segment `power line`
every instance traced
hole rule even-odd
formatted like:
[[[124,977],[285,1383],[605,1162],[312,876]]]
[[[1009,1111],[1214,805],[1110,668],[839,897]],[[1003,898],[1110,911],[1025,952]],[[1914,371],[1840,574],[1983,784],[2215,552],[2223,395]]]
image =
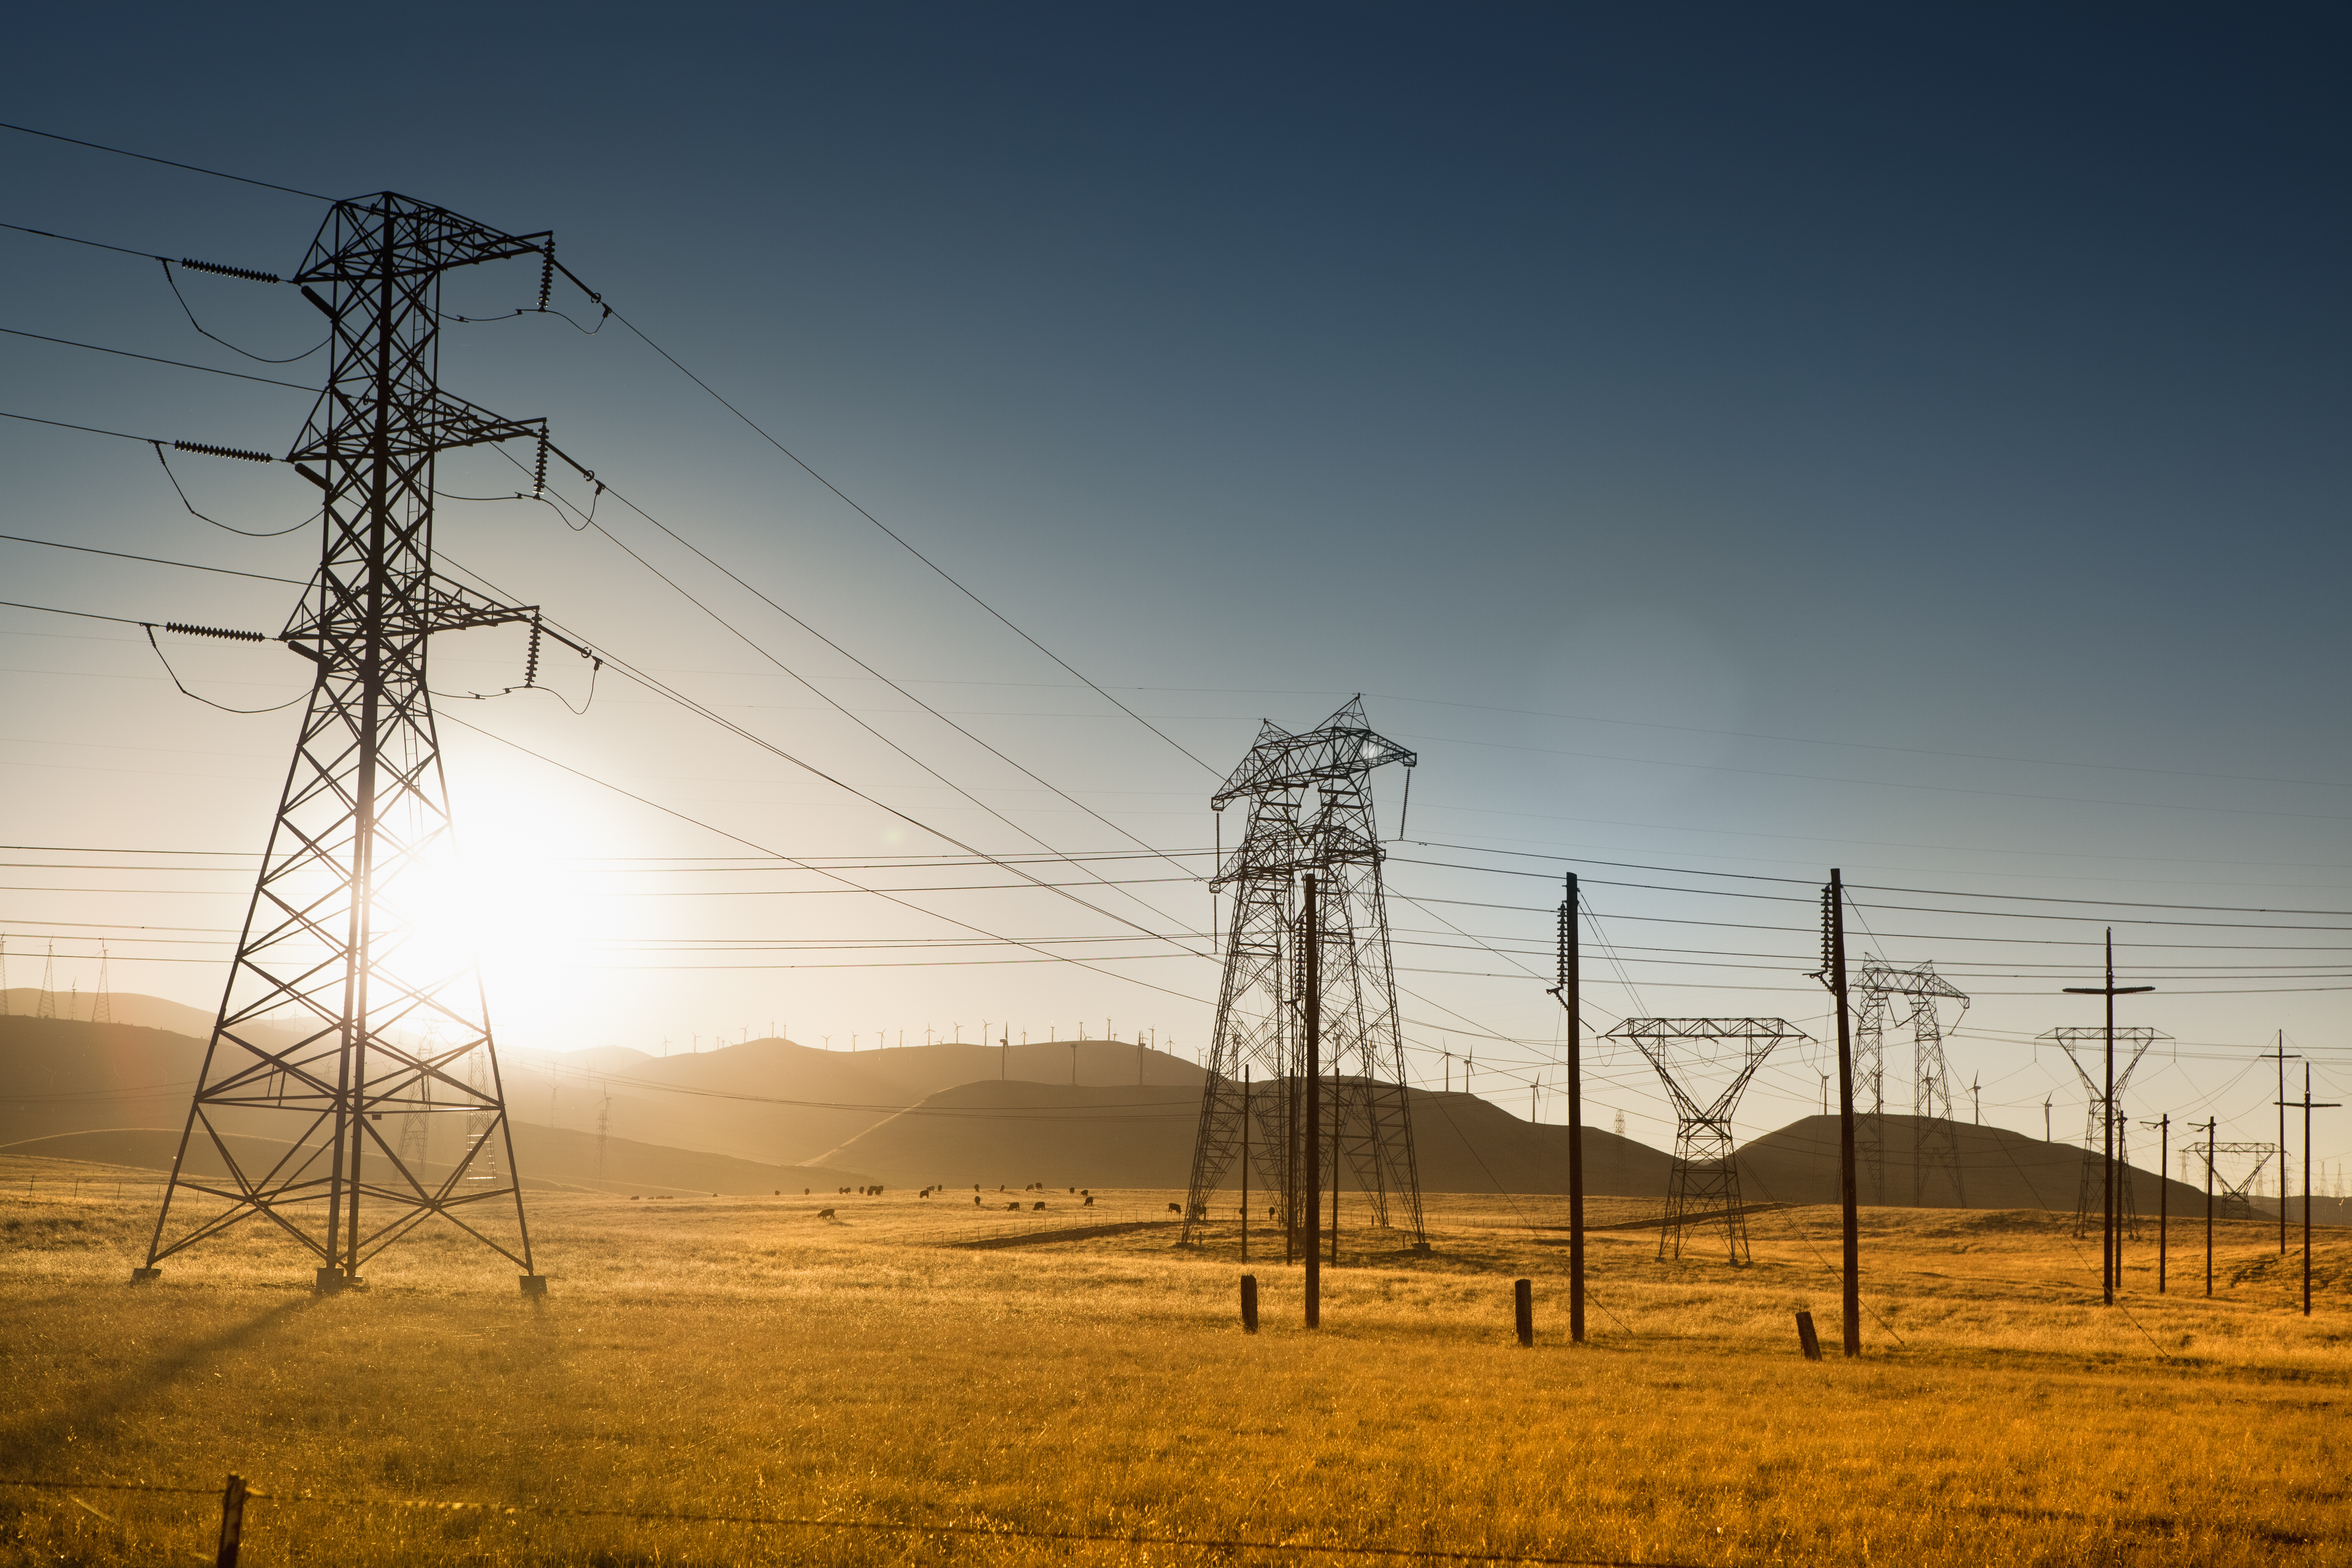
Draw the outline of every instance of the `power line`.
[[[308,586],[305,581],[218,567],[16,535],[0,534],[0,540],[158,564],[299,586]]]
[[[1862,779],[1715,763],[1703,763],[1443,737],[1404,734],[1402,738],[1429,743],[1452,744],[1633,764],[1869,787],[1924,791],[2027,800],[2169,811],[2189,811],[2324,821],[2352,821],[2352,817],[2338,815],[2274,811],[2250,808],[2070,796],[1916,782]]]
[[[599,303],[635,336],[762,439],[966,597],[1046,658],[1215,778],[1223,774],[1026,632],[827,479],[675,357],[630,320],[591,291]]]
[[[453,717],[448,717],[446,721],[518,751],[558,770],[597,784],[641,804],[719,836],[744,845],[749,847],[772,854],[757,842],[656,802],[579,769],[573,768],[511,740]],[[929,918],[942,921],[979,934],[1007,942],[1008,945],[1021,946],[1025,944],[1001,938],[986,929],[908,901],[889,891],[865,887],[822,867],[803,863],[778,853],[778,859],[804,870],[841,882],[846,889],[880,898]],[[1041,954],[1055,962],[1070,963],[1110,978],[1120,980],[1203,1005],[1209,1005],[1203,999],[1132,977],[1118,975],[1097,968],[1085,961],[1055,954]],[[892,810],[892,814],[920,827],[924,826]],[[942,833],[940,837],[952,843],[956,841]],[[830,777],[811,768],[820,777]],[[890,807],[881,806],[885,811],[891,811]],[[925,827],[924,832],[935,831]]]
[[[110,251],[143,259],[165,260],[159,255],[106,243],[16,224],[0,223],[0,228]]]
[[[940,721],[1058,797],[1065,800],[1133,843],[1147,848],[1151,848],[1145,841],[1092,809],[938,710],[898,682],[885,675],[836,641],[817,629],[678,533],[666,523],[649,514],[625,495],[601,480],[592,479],[603,493],[610,493],[614,499],[719,572],[852,663],[869,676]],[[582,516],[584,523],[594,529],[667,584],[670,580],[620,541],[591,515],[580,512],[576,506],[572,506],[574,514]],[[851,711],[795,671],[786,670],[815,695],[846,715]],[[735,629],[681,587],[671,582],[674,588],[730,631]],[[781,668],[786,668],[771,654],[745,637],[746,643]],[[520,462],[509,454],[500,453],[520,467]]]
[[[149,626],[152,623],[124,617],[0,600],[0,607],[12,607],[44,613],[93,619],[142,626]]]
[[[0,411],[0,417],[50,426],[96,434],[152,444],[160,444],[157,438],[14,413]]]
[[[1504,707],[1447,700],[1367,692],[1382,700],[1522,716],[1712,736],[1954,759],[2105,771],[2116,771],[2233,782],[2248,782],[2352,789],[2352,783],[2236,774],[2110,763],[2033,758],[1772,734]],[[1219,689],[1138,689],[1178,690],[1215,690]],[[1301,692],[1278,694],[1321,695]]]
[[[74,348],[280,387],[316,395],[320,388],[239,372],[154,356],[95,344],[0,327],[0,333]]]
[[[692,713],[762,749],[853,796],[926,834],[1014,872],[1031,886],[1055,892],[1060,896],[1107,919],[1159,940],[1171,940],[1135,922],[1112,913],[1077,896],[1066,886],[1048,883],[982,851],[950,834],[887,804],[850,784],[718,713],[697,700],[656,679],[608,651],[601,656],[611,667],[646,689],[666,698]],[[548,624],[562,631],[569,629],[550,618]],[[598,777],[593,781],[618,790],[619,786],[611,784]],[[485,734],[491,733],[470,725],[464,725]],[[1207,955],[1195,952],[1189,955],[1200,958]],[[468,574],[486,583],[478,574]],[[541,758],[557,766],[564,765]],[[631,795],[643,801],[646,797]],[[450,720],[463,725],[463,721]],[[510,746],[518,743],[506,741]],[[504,737],[491,736],[503,741]],[[658,807],[667,811],[672,808]]]
[[[198,165],[155,156],[13,123],[0,122],[0,128],[30,135],[163,165],[319,201],[332,203],[333,198],[280,184]]]
[[[915,755],[904,746],[886,734],[803,676],[725,618],[709,606],[704,604],[696,596],[632,549],[587,514],[579,513],[576,506],[573,510],[576,515],[581,515],[587,525],[595,529],[642,567],[658,578],[719,625],[739,638],[756,652],[796,680],[818,699],[842,714],[881,742],[948,787],[954,790],[975,806],[983,811],[1014,832],[1019,833],[1050,852],[1059,854],[1058,850],[1033,831],[1021,826],[995,808],[985,804],[969,791],[929,764]],[[618,500],[665,532],[730,578],[794,622],[839,653],[858,664],[860,668],[876,674],[877,679],[883,679],[867,665],[830,638],[815,631],[801,619],[748,584],[730,571],[720,565],[698,548],[683,540],[666,525],[654,519],[615,491],[610,491],[610,487],[603,487]],[[1060,798],[1069,802],[1073,805],[1138,845],[1143,845],[1143,841],[1110,821],[1050,784],[1030,770],[1014,762],[1000,751],[982,741],[961,726],[931,710],[928,704],[921,704],[919,700],[894,686],[894,689],[898,689],[911,700],[917,701],[921,706],[961,734],[980,744],[991,752]],[[1164,913],[1132,893],[1126,895],[1143,907],[1154,916],[1163,920],[1168,917]],[[564,459],[567,463],[573,461],[566,456]],[[1195,953],[1194,956],[1208,956],[1204,953]],[[509,461],[517,461],[509,455]],[[1169,864],[1177,865],[1171,858]],[[1179,870],[1185,869],[1178,865]]]

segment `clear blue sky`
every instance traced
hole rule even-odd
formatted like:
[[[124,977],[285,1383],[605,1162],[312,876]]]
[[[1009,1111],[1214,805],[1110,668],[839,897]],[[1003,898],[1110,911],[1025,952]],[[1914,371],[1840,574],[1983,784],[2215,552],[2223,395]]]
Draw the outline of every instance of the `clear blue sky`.
[[[1360,689],[1376,723],[1420,752],[1409,834],[1453,845],[1799,879],[1762,890],[1798,900],[1835,863],[1860,882],[2100,900],[2352,909],[2352,758],[2340,689],[2346,661],[2347,26],[2334,7],[795,7],[415,13],[401,35],[343,16],[51,10],[18,21],[7,118],[333,196],[393,188],[515,230],[553,228],[562,258],[627,316],[993,606],[1222,771],[1263,716],[1302,727]],[[1079,1017],[1204,1040],[1213,970],[1165,942],[1098,943],[1106,966],[1181,996],[1068,966],[692,970],[656,966],[1001,957],[1001,950],[783,955],[763,942],[938,938],[927,921],[845,897],[671,897],[807,885],[767,873],[694,879],[577,859],[749,851],[453,729],[449,762],[467,839],[497,865],[490,981],[502,1036],[520,1047],[655,1047],[777,1022],[811,1041],[961,1025],[1068,1033]],[[521,416],[811,624],[1150,845],[1209,843],[1208,775],[985,616],[616,327],[587,338],[544,318],[448,327],[444,381],[471,400]],[[744,630],[736,639],[593,532],[567,532],[546,509],[450,503],[444,551],[780,744],[998,853],[1037,851],[820,703],[765,655],[809,677],[1022,826],[1064,850],[1118,847],[606,500],[615,533]],[[294,721],[191,704],[163,680],[137,628],[0,610],[8,837],[26,845],[257,850]],[[939,847],[787,764],[608,679],[584,719],[538,696],[444,707],[480,726],[767,847],[809,856],[916,853]],[[2118,925],[2124,962],[2169,993],[2133,1015],[2197,1046],[2148,1070],[2134,1110],[2205,1114],[2253,1137],[2273,1113],[2242,1069],[2275,1030],[2344,1064],[2346,935]],[[287,271],[321,216],[304,199],[0,132],[0,220],[162,253]],[[2090,923],[1874,917],[1888,952],[1937,960],[1977,996],[1955,1063],[2010,1126],[2082,1116],[2072,1076],[2030,1037],[2094,1020],[2051,993],[2096,962]],[[1594,885],[1640,998],[1596,986],[1595,1006],[1619,1013],[1781,1013],[1822,1033],[1809,909]],[[310,533],[246,541],[183,511],[148,450],[18,424],[0,430],[0,531],[303,577]],[[1554,893],[1540,880],[1399,864],[1418,1073],[1481,1033],[1540,1042],[1556,1026],[1541,986],[1438,918],[1537,954]],[[308,411],[304,393],[0,338],[0,409],[136,433],[284,450]],[[25,888],[204,889],[209,892],[0,892],[16,985],[27,944],[58,940],[61,982],[95,979],[92,938],[111,931],[118,986],[211,999],[217,972],[126,925],[234,926],[236,874],[28,872]],[[0,230],[4,326],[310,384],[317,361],[257,365],[195,335],[153,263]],[[8,599],[276,630],[291,589],[0,542]],[[274,358],[314,342],[316,316],[289,290],[195,278],[183,285],[205,325]],[[185,458],[190,498],[215,519],[266,530],[299,521],[310,496],[285,473]],[[282,650],[170,644],[175,664],[207,696],[257,708],[300,690]],[[1048,896],[924,895],[1000,934],[1103,936],[1118,928]],[[520,660],[504,633],[450,640],[437,669],[451,690],[507,684]],[[1205,896],[1181,881],[1106,895],[1156,931],[1198,931]],[[1545,1047],[1487,1040],[1479,1087],[1523,1112]],[[528,264],[453,280],[448,309],[475,316],[530,302]],[[1807,1060],[1769,1074],[1743,1121],[1770,1126],[1814,1101]],[[1660,1097],[1620,1059],[1603,1101],[1660,1137]],[[452,459],[445,489],[510,489],[495,459]],[[1433,848],[1399,857],[1540,870],[1562,868]],[[1591,879],[1735,887],[1705,878],[1580,868]]]

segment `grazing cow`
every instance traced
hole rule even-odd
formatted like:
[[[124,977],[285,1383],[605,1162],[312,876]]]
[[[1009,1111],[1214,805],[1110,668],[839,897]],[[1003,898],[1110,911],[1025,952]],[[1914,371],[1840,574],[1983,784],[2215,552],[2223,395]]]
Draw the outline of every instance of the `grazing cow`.
[[[1021,1209],[1021,1204],[1017,1201],[1008,1203],[1006,1205],[1007,1211],[1017,1212]]]
[[[1047,1206],[1045,1202],[1039,1201],[1033,1205],[1033,1211],[1044,1211]]]
[[[1170,1203],[1167,1206],[1170,1213],[1182,1214],[1182,1208],[1181,1205],[1176,1203]]]
[[[1093,1206],[1096,1199],[1091,1195],[1087,1195],[1084,1199],[1083,1206]]]
[[[976,1193],[973,1201],[975,1206],[982,1206],[982,1199]]]
[[[832,1208],[826,1208],[820,1211],[817,1217],[824,1219],[835,1219],[835,1210]]]

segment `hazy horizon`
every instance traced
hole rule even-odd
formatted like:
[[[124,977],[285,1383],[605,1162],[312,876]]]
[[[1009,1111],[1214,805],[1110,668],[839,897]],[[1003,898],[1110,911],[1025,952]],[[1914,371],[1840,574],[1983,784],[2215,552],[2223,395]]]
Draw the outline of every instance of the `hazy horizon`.
[[[37,16],[13,120],[67,135],[341,197],[391,187],[511,231],[551,229],[588,286],[913,547],[1153,728],[1116,708],[959,592],[614,323],[590,334],[537,314],[489,320],[536,300],[528,260],[453,275],[440,381],[503,414],[544,416],[608,489],[557,464],[554,487],[611,535],[526,500],[527,476],[485,451],[442,463],[441,555],[710,706],[776,749],[760,749],[550,645],[546,692],[470,696],[520,679],[517,628],[441,638],[432,657],[459,839],[477,868],[467,920],[501,1040],[518,1051],[625,1047],[788,1026],[800,1042],[995,1031],[1154,1032],[1196,1060],[1211,1030],[1209,797],[1265,719],[1301,731],[1360,691],[1373,727],[1419,753],[1377,777],[1412,1077],[1478,1089],[1512,1112],[1559,1115],[1559,1007],[1546,994],[1559,873],[1583,875],[1592,1034],[1626,1015],[1780,1016],[1829,1040],[1814,889],[1834,865],[1859,889],[1855,952],[1933,963],[1973,999],[1948,1045],[1958,1113],[2037,1136],[2082,1085],[2044,1032],[2099,1021],[2092,984],[2111,922],[2125,979],[2158,992],[2118,1013],[2176,1042],[2133,1081],[2132,1115],[2274,1126],[2259,1052],[2285,1048],[2343,1098],[2352,839],[2346,666],[2342,20],[2328,14],[1399,9],[716,13],[704,26],[600,15],[572,30],[472,15],[425,86],[339,18],[253,38],[158,14],[132,30]],[[7,985],[38,980],[216,1006],[310,668],[284,650],[159,634],[168,673],[137,626],[0,607],[2,750],[18,873],[0,890]],[[318,229],[321,203],[0,130],[1,221],[124,247],[133,256],[0,228],[17,302],[0,326],[310,386],[320,359],[258,363],[197,334],[152,254],[289,272]],[[299,581],[317,563],[313,491],[284,468],[173,454],[171,478],[137,441],[0,419],[1,532]],[[135,436],[286,451],[312,394],[11,336],[0,410]],[[285,584],[0,541],[7,599],[275,633],[299,590]],[[175,271],[205,329],[270,361],[301,353],[320,319],[293,290]],[[299,117],[283,91],[221,95],[216,81],[297,76],[313,49],[346,54],[339,91],[415,95],[413,111]],[[1595,1039],[1591,1121],[1672,1135],[1655,1079],[1635,1053]],[[1742,1129],[1817,1108],[1824,1045],[1789,1050],[1756,1082]],[[921,911],[848,892],[779,857],[906,889]],[[1909,1035],[1887,1039],[1888,1109],[1910,1110]],[[854,656],[966,727],[962,737],[851,662]],[[559,279],[554,303],[587,329],[598,307]],[[2323,1118],[2317,1159],[2340,1161],[2352,1137]]]

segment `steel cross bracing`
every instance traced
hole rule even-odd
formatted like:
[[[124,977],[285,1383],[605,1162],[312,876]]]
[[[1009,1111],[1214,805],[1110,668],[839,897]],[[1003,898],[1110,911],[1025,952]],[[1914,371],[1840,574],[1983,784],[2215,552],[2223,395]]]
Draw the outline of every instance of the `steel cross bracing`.
[[[1604,1037],[1634,1043],[1657,1073],[1676,1110],[1677,1133],[1658,1256],[1680,1258],[1685,1227],[1719,1219],[1725,1227],[1730,1262],[1744,1265],[1750,1258],[1735,1155],[1732,1120],[1739,1096],[1774,1048],[1784,1041],[1811,1039],[1785,1020],[1748,1018],[1626,1018]],[[1710,1069],[1722,1079],[1713,1097],[1703,1104],[1684,1081],[1700,1068]],[[1680,1064],[1675,1060],[1675,1047],[1695,1047]]]
[[[2268,1164],[2280,1152],[2278,1144],[2267,1142],[2227,1142],[2206,1145],[2191,1145],[2197,1156],[2207,1163],[2211,1179],[2221,1185],[2219,1218],[2246,1220],[2252,1218],[2253,1188]],[[2252,1156],[2252,1163],[2242,1179],[2233,1182],[2221,1173],[2217,1162],[2221,1155]]]
[[[1886,1030],[1907,1025],[1913,1036],[1912,1205],[1927,1206],[1932,1172],[1940,1169],[1948,1178],[1953,1205],[1966,1207],[1957,1130],[1952,1112],[1949,1069],[1942,1044],[1947,1026],[1937,1005],[1947,1000],[1959,1003],[1949,1026],[1956,1026],[1970,998],[1934,971],[1932,962],[1904,969],[1877,959],[1864,959],[1850,983],[1856,1007],[1855,1035],[1861,1086],[1868,1091],[1869,1110],[1859,1119],[1857,1160],[1871,1170],[1874,1202],[1885,1204],[1884,1110],[1884,1049]]]
[[[1243,1156],[1244,1067],[1249,1068],[1251,1186],[1277,1194],[1277,1215],[1293,1238],[1302,1232],[1303,1158],[1317,1159],[1326,1191],[1337,1191],[1343,1170],[1367,1196],[1375,1224],[1408,1233],[1410,1246],[1426,1245],[1406,1093],[1404,1064],[1370,774],[1389,762],[1414,766],[1415,754],[1370,731],[1359,697],[1314,730],[1295,734],[1265,721],[1250,752],[1212,799],[1215,810],[1246,798],[1250,813],[1242,843],[1217,869],[1212,887],[1233,891],[1234,901],[1185,1214],[1185,1240],[1211,1218],[1211,1205]],[[1301,1150],[1305,1043],[1301,1030],[1301,916],[1296,881],[1309,870],[1321,875],[1321,1148]]]
[[[2104,1052],[2108,1033],[2103,1026],[2057,1027],[2041,1037],[2055,1041],[2064,1051],[2084,1084],[2087,1096],[2084,1151],[2079,1184],[2075,1235],[2082,1236],[2099,1211],[2103,1189],[2102,1153],[2102,1077],[2084,1065],[2080,1053],[2087,1049],[2095,1057]],[[2115,1114],[2116,1211],[2118,1224],[2132,1240],[2141,1236],[2134,1198],[2126,1143],[2128,1120],[2117,1110]],[[2115,1102],[2118,1109],[2132,1073],[2156,1040],[2172,1038],[2148,1026],[2117,1026],[2113,1033],[2118,1047],[2130,1047],[2117,1067],[2115,1080]]]
[[[530,607],[499,605],[435,575],[432,563],[435,458],[451,447],[545,437],[542,423],[501,418],[443,393],[436,383],[440,279],[456,266],[544,253],[547,235],[509,236],[429,205],[388,193],[336,204],[295,280],[332,322],[329,381],[289,458],[323,493],[321,564],[280,639],[315,665],[314,685],[142,1279],[175,1252],[258,1217],[315,1254],[321,1289],[356,1282],[364,1261],[436,1215],[520,1266],[527,1289],[537,1281],[488,1013],[470,955],[454,930],[470,900],[457,876],[446,791],[425,675],[434,633],[536,619]]]

